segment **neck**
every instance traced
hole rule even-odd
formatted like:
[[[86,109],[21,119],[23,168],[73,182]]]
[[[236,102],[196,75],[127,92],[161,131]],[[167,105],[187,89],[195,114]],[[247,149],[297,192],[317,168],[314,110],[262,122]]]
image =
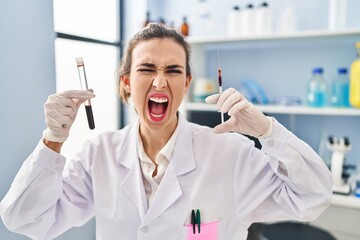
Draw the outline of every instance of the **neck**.
[[[160,151],[166,144],[174,132],[177,126],[178,122],[178,117],[176,116],[170,123],[163,128],[158,130],[154,130],[146,127],[140,124],[140,136],[143,143],[145,153],[148,155],[151,160],[155,163],[155,160],[156,156]]]

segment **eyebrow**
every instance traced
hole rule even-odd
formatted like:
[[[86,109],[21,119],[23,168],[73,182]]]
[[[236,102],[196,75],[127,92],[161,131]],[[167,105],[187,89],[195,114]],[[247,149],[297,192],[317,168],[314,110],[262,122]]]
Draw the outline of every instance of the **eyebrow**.
[[[180,68],[185,68],[183,66],[174,64],[175,65],[170,65],[165,68],[169,69],[173,69]]]
[[[141,66],[143,67],[156,68],[156,65],[151,63],[143,63],[138,65],[137,66],[137,67],[141,67]],[[166,69],[172,69],[181,68],[183,69],[184,67],[180,65],[174,64],[172,65],[170,65],[166,66]]]
[[[154,68],[156,67],[155,64],[147,63],[144,63],[137,65],[137,67],[141,67],[141,66],[145,67]]]

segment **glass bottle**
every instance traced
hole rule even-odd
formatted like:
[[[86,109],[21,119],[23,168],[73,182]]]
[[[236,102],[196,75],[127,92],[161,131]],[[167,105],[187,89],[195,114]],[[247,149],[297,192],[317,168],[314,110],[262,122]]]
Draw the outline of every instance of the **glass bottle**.
[[[335,107],[348,107],[349,105],[349,82],[348,78],[347,73],[348,72],[346,68],[339,68],[338,70],[338,74],[336,78],[332,83],[331,100],[331,105]]]
[[[323,107],[327,105],[327,84],[323,76],[323,68],[314,68],[313,71],[313,75],[311,79],[308,84],[307,99],[307,104],[312,107]]]
[[[350,95],[349,100],[350,98],[350,104],[355,107],[360,108],[360,43],[359,41],[356,45],[358,53],[358,58],[351,64],[350,73]]]
[[[187,22],[187,17],[185,16],[184,15],[183,20],[181,27],[181,34],[184,36],[188,36],[189,34],[189,26]]]

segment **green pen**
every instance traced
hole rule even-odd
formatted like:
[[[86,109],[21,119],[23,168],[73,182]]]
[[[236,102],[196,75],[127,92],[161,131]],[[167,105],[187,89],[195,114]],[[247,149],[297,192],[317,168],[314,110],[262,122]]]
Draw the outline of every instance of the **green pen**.
[[[201,210],[197,209],[196,214],[196,223],[198,226],[198,233],[200,233],[200,228],[201,230],[200,224],[201,226],[201,220],[200,211]]]

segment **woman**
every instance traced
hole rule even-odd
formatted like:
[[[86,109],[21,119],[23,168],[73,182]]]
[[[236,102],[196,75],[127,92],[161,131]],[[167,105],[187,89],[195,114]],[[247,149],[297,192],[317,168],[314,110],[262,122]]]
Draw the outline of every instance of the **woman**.
[[[0,206],[1,215],[6,226],[13,231],[27,235],[35,239],[52,239],[72,227],[82,224],[96,216],[96,239],[186,239],[199,236],[208,239],[246,239],[248,226],[254,222],[292,219],[297,220],[313,220],[328,206],[332,192],[332,182],[330,173],[322,160],[310,147],[295,136],[274,119],[265,116],[255,108],[235,89],[227,89],[220,96],[216,94],[208,97],[207,102],[218,106],[221,112],[230,114],[229,120],[213,129],[188,122],[178,113],[178,108],[190,85],[191,79],[189,46],[175,30],[151,23],[131,40],[119,69],[119,89],[122,100],[127,102],[130,95],[138,117],[137,121],[119,131],[104,133],[86,144],[81,152],[72,159],[67,160],[60,154],[61,146],[66,139],[80,103],[95,96],[91,91],[68,91],[50,96],[44,105],[47,127],[37,147],[24,163]],[[257,149],[251,141],[239,134],[228,131],[234,131],[260,138],[262,149]]]

